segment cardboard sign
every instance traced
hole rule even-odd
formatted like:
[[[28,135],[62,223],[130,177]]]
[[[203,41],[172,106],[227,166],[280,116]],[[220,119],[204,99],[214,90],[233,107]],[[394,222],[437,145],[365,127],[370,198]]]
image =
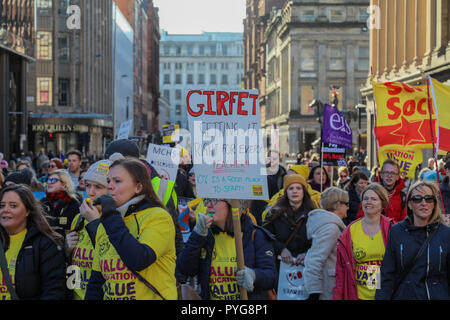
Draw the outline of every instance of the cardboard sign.
[[[178,125],[165,125],[162,127],[163,143],[164,144],[176,143],[180,141],[179,132],[180,126]]]
[[[323,154],[323,165],[330,166],[337,166],[341,165],[343,160],[345,163],[345,148],[337,145],[336,144],[332,144],[324,143],[322,150]]]
[[[162,179],[166,180],[175,181],[176,179],[179,164],[180,160],[180,149],[176,148],[170,148],[170,147],[152,144],[149,144],[147,155],[147,160],[158,172]]]
[[[132,130],[133,122],[133,120],[129,120],[127,121],[122,123],[119,130],[118,136],[117,140],[124,139],[128,139]]]
[[[248,199],[267,200],[269,197],[265,164],[265,151],[261,129],[259,98],[257,90],[248,90],[244,91],[188,91],[186,102],[190,130],[193,161],[196,174],[197,192],[199,198]]]

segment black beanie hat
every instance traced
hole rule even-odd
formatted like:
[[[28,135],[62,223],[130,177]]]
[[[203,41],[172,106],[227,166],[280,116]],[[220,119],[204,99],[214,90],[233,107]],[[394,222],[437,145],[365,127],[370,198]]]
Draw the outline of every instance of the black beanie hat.
[[[138,146],[132,141],[127,139],[119,139],[121,140],[116,140],[111,142],[106,149],[105,154],[105,159],[109,159],[110,156],[115,153],[119,153],[123,155],[125,157],[130,157],[139,158],[140,154]]]
[[[24,184],[30,186],[31,184],[31,179],[27,173],[23,172],[13,172],[7,176],[4,183],[9,182],[9,181],[14,183],[17,184]]]

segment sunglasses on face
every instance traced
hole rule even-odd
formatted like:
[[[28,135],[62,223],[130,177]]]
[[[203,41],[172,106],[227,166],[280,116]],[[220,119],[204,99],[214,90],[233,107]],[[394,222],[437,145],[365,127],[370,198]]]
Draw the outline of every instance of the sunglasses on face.
[[[435,197],[430,195],[424,196],[424,197],[417,195],[413,196],[412,196],[410,200],[414,203],[417,204],[421,203],[423,199],[427,203],[432,203],[436,201]]]
[[[340,175],[341,178],[346,178],[348,176],[346,175]]]
[[[47,180],[47,183],[50,184],[54,184],[60,181],[58,178],[51,178]]]

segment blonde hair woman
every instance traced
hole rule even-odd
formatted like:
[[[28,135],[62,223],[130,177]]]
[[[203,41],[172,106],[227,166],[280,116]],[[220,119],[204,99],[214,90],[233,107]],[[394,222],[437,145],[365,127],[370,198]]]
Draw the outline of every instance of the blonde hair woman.
[[[321,209],[317,209],[310,212],[306,227],[308,239],[312,240],[312,245],[306,255],[304,262],[305,268],[303,272],[306,289],[309,294],[309,300],[331,300],[335,283],[336,247],[337,240],[346,226],[342,220],[346,216],[349,205],[349,197],[347,192],[337,187],[330,187],[323,192],[320,204]]]
[[[410,189],[407,196],[407,218],[393,227],[390,234],[385,256],[381,268],[381,287],[376,293],[376,300],[450,300],[449,279],[449,266],[450,258],[448,247],[450,240],[450,228],[444,225],[438,201],[438,188],[433,182],[421,181],[414,184]]]
[[[377,183],[372,183],[365,188],[362,194],[361,199],[362,209],[364,213],[363,217],[353,222],[344,230],[337,243],[336,278],[336,285],[333,291],[333,300],[373,300],[375,296],[375,290],[377,286],[376,279],[376,275],[383,259],[388,238],[393,222],[391,219],[384,216],[383,211],[389,206],[389,197],[386,189]]]
[[[71,179],[68,173],[64,170],[58,170],[51,173],[47,181],[46,197],[41,200],[41,202],[46,212],[47,219],[52,227],[58,232],[64,236],[69,232],[73,219],[79,212],[79,208],[80,204]]]

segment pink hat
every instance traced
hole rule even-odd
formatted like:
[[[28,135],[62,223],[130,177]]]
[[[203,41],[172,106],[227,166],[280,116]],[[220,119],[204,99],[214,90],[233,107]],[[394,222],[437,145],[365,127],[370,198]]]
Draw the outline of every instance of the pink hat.
[[[3,169],[8,168],[8,162],[4,160],[3,160],[1,161],[0,162],[0,169]]]

